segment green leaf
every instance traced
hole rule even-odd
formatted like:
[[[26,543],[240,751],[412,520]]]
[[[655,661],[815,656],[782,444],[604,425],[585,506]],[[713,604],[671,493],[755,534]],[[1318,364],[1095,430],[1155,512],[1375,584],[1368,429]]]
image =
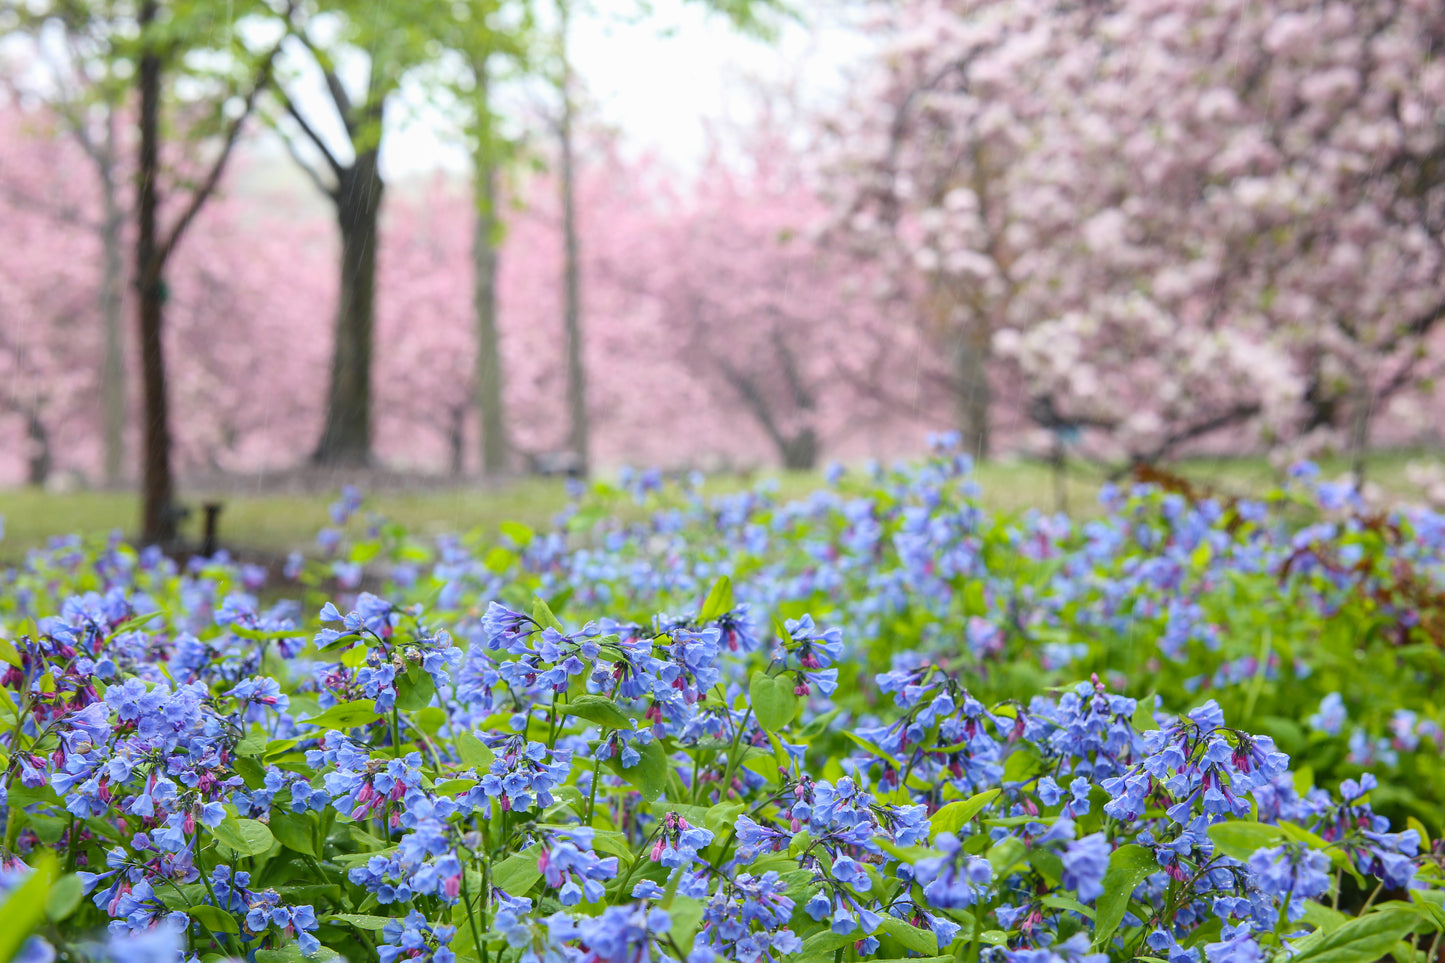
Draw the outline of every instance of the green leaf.
[[[350,561],[357,564],[364,564],[373,560],[380,553],[381,545],[378,540],[373,539],[357,543],[352,546]]]
[[[701,922],[705,904],[697,899],[681,896],[675,896],[667,909],[671,922],[670,934],[679,947],[691,947]]]
[[[483,563],[487,569],[494,573],[502,573],[510,569],[517,559],[517,555],[513,552],[500,546],[495,546],[487,552],[483,559]]]
[[[1329,933],[1293,958],[1292,963],[1373,963],[1389,952],[1400,939],[1414,928],[1420,918],[1413,908],[1408,911],[1387,908],[1363,917],[1351,920]]]
[[[831,959],[833,951],[856,941],[858,937],[851,934],[842,934],[834,933],[830,929],[811,935],[804,940],[799,958],[804,960],[827,953]]]
[[[491,876],[492,884],[513,896],[523,896],[543,876],[538,866],[538,845],[533,846],[504,860],[493,868]]]
[[[52,885],[46,898],[44,911],[47,919],[54,924],[60,922],[71,916],[79,906],[84,896],[84,888],[78,876],[74,874],[67,874],[59,879]]]
[[[343,957],[335,950],[323,945],[314,956],[308,957],[302,953],[297,943],[293,942],[276,949],[259,949],[255,951],[255,963],[342,963]]]
[[[239,637],[254,641],[263,641],[263,642],[300,637],[303,633],[296,629],[267,631],[247,627],[235,622],[227,626],[230,631]]]
[[[558,704],[557,708],[564,714],[578,717],[610,729],[628,729],[633,728],[631,719],[610,699],[601,695],[583,694],[564,704]]]
[[[44,917],[48,894],[56,869],[56,859],[46,851],[37,860],[37,864],[21,885],[12,891],[0,907],[0,919],[4,919],[4,926],[0,926],[0,961],[7,963],[15,958],[21,946]]]
[[[428,707],[435,692],[435,685],[431,675],[419,666],[411,666],[404,675],[396,680],[396,707],[404,711],[414,712]]]
[[[705,599],[699,611],[698,618],[698,623],[708,623],[731,611],[734,606],[734,598],[730,578],[724,574],[715,582]]]
[[[214,933],[240,934],[240,928],[231,914],[213,905],[205,904],[200,904],[189,907],[186,912],[193,919]]]
[[[218,843],[239,856],[256,856],[264,854],[270,850],[275,841],[271,832],[265,824],[253,819],[238,819],[229,816],[211,830]]]
[[[301,724],[331,730],[348,730],[379,721],[381,717],[376,711],[373,702],[366,699],[338,704],[312,718],[302,721]]]
[[[324,918],[323,922],[339,922],[351,925],[359,929],[370,931],[381,931],[387,923],[391,922],[391,917],[355,914],[335,914]]]
[[[930,839],[944,832],[956,834],[979,813],[997,798],[1001,790],[991,789],[979,793],[966,799],[949,803],[938,810],[930,819],[931,830]]]
[[[1103,894],[1096,901],[1096,921],[1094,943],[1096,947],[1106,946],[1122,921],[1134,889],[1147,877],[1160,869],[1152,850],[1135,844],[1128,844],[1120,847],[1111,855],[1107,872],[1103,881]]]
[[[233,760],[233,767],[249,788],[256,789],[261,788],[264,784],[266,773],[265,767],[253,757],[249,756],[239,755]],[[237,746],[238,752],[242,749]]]
[[[269,830],[282,845],[296,852],[313,857],[318,856],[314,839],[315,821],[309,814],[303,815],[285,811],[279,808],[273,808],[269,818]]]
[[[532,615],[535,622],[544,628],[550,627],[561,633],[565,634],[565,628],[558,618],[554,615],[547,603],[539,596],[534,596],[533,609]]]
[[[499,527],[502,534],[512,541],[517,547],[524,548],[532,541],[534,534],[532,529],[521,523],[508,521],[502,523]]]
[[[620,757],[606,760],[605,764],[609,769],[641,790],[645,799],[650,801],[660,798],[666,790],[670,769],[666,753],[656,740],[636,747],[641,757],[637,764],[629,768],[622,768]]]
[[[1073,898],[1064,896],[1045,896],[1040,901],[1043,905],[1058,909],[1069,910],[1078,913],[1091,920],[1095,918],[1095,911]]]
[[[794,693],[791,681],[784,676],[772,677],[761,671],[755,671],[751,676],[749,690],[749,702],[760,725],[769,732],[779,732],[790,723],[798,711],[799,699]]]
[[[493,752],[476,736],[472,733],[467,731],[459,731],[454,740],[458,754],[464,765],[475,768],[480,772],[487,771],[495,757]]]
[[[444,781],[435,785],[434,790],[438,795],[454,797],[466,792],[478,784],[476,779],[463,778]]]
[[[1246,862],[1252,854],[1259,849],[1277,844],[1283,840],[1284,834],[1280,827],[1250,821],[1232,821],[1215,825],[1209,828],[1208,833],[1221,853]]]
[[[899,942],[906,950],[926,954],[933,954],[939,951],[937,935],[932,931],[921,929],[913,926],[906,921],[890,916],[883,916],[880,926],[882,930]]]
[[[18,668],[22,666],[22,660],[18,651],[12,643],[7,639],[0,637],[0,661]]]
[[[1016,865],[1027,856],[1027,848],[1023,841],[1017,837],[1007,836],[1000,840],[988,849],[986,857],[992,866],[996,878],[1002,879]]]
[[[443,725],[447,722],[447,714],[445,710],[436,706],[428,705],[412,713],[410,717],[411,724],[417,729],[430,736],[435,736]]]

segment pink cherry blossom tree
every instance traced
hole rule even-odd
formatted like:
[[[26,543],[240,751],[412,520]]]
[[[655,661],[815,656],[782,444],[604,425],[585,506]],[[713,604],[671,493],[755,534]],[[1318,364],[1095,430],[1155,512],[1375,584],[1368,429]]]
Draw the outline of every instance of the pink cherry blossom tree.
[[[990,390],[1011,386],[1034,424],[1061,430],[1102,428],[1114,455],[1157,458],[1223,429],[1250,430],[1257,440],[1348,438],[1362,450],[1373,412],[1432,373],[1429,340],[1445,310],[1439,269],[1441,232],[1442,70],[1432,53],[1442,41],[1442,12],[1422,2],[1175,3],[1128,0],[1082,5],[961,0],[915,0],[880,6],[876,28],[890,37],[873,74],[835,125],[834,195],[848,232],[885,258],[952,360],[961,422],[979,448],[986,447]]]

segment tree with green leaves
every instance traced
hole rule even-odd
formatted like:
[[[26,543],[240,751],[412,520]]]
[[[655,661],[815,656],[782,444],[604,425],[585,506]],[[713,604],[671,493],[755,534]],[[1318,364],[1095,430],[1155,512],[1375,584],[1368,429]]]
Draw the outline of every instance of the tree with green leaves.
[[[379,166],[387,108],[406,76],[429,66],[444,53],[444,39],[465,13],[478,37],[488,35],[487,1],[460,5],[442,0],[413,0],[404,4],[381,4],[351,0],[307,0],[288,9],[284,20],[291,39],[274,93],[279,104],[275,125],[296,162],[333,205],[341,240],[339,297],[323,427],[312,457],[320,465],[359,466],[370,462],[372,434],[372,360],[379,216],[385,187]],[[306,100],[307,81],[316,75],[322,79],[323,94],[315,105]]]

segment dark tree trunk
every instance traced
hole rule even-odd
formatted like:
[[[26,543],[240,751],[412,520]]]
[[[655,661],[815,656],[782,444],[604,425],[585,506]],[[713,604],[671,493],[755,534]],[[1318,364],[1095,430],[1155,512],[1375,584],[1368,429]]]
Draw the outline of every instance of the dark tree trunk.
[[[477,67],[479,132],[475,163],[477,210],[473,236],[474,294],[477,329],[476,396],[481,434],[480,445],[483,475],[490,478],[502,476],[508,472],[509,448],[505,420],[504,381],[500,351],[496,286],[498,267],[499,220],[497,216],[497,174],[495,148],[491,131],[488,65],[484,61]]]
[[[449,471],[452,477],[459,478],[463,475],[465,467],[465,419],[468,405],[462,404],[451,409],[448,430]]]
[[[1366,458],[1368,450],[1370,424],[1372,419],[1375,397],[1367,378],[1361,372],[1354,394],[1354,402],[1351,418],[1349,449],[1354,485],[1363,490],[1366,474]]]
[[[102,176],[104,207],[102,231],[103,271],[100,304],[103,328],[104,348],[101,377],[101,397],[103,424],[103,477],[106,485],[112,488],[122,483],[125,471],[125,432],[127,405],[123,304],[124,273],[123,234],[125,214],[120,204],[112,170]]]
[[[955,330],[951,336],[948,348],[956,388],[955,401],[956,425],[961,435],[964,450],[980,459],[986,458],[990,450],[989,410],[991,405],[991,389],[988,376],[988,331],[984,325],[975,323]]]
[[[816,467],[819,447],[816,433],[812,427],[805,427],[798,433],[780,444],[780,452],[785,470],[810,471]]]
[[[31,486],[42,487],[48,482],[53,468],[53,455],[48,432],[36,407],[31,407],[25,411],[26,433],[29,444],[29,451],[27,457],[27,484]]]
[[[341,278],[333,354],[324,427],[312,460],[319,465],[362,467],[370,461],[371,425],[371,365],[378,224],[383,187],[377,166],[377,153],[373,151],[359,155],[355,163],[341,171],[335,198],[342,243]]]
[[[565,56],[568,0],[559,0],[563,38],[562,111],[560,127],[561,175],[564,239],[564,320],[566,343],[567,400],[569,416],[568,446],[577,459],[581,474],[585,476],[590,470],[589,431],[581,318],[579,235],[576,216],[574,155],[570,65]]]
[[[138,64],[139,108],[138,231],[136,253],[137,316],[142,368],[144,411],[143,503],[141,538],[142,543],[170,545],[176,540],[176,522],[165,368],[162,339],[165,290],[162,272],[163,264],[158,234],[159,118],[161,87],[161,60],[152,40],[146,43]],[[139,24],[143,36],[157,18],[158,3],[148,0],[140,7]]]

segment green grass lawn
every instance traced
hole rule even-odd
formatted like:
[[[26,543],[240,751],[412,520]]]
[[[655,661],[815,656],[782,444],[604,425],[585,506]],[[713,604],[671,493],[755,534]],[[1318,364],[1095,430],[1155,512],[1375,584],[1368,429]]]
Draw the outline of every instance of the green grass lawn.
[[[563,482],[552,479],[524,479],[499,489],[461,487],[368,495],[366,506],[424,537],[476,529],[493,530],[505,520],[536,526],[545,524],[567,503]],[[0,561],[13,562],[51,537],[64,534],[103,535],[114,530],[133,532],[140,508],[135,493],[90,491],[61,494],[22,489],[0,491],[0,514],[5,520],[5,537],[0,543]],[[271,555],[312,548],[316,531],[328,523],[327,507],[336,497],[335,491],[307,495],[211,493],[185,490],[181,500],[195,508],[212,497],[225,504],[219,527],[222,545]],[[1049,467],[1033,462],[999,460],[981,465],[976,472],[986,506],[996,511],[1015,514],[1032,508],[1053,511],[1056,504],[1055,482]],[[1276,473],[1263,458],[1192,460],[1173,469],[1198,484],[1229,495],[1259,494],[1275,484]],[[1436,454],[1390,452],[1372,456],[1366,475],[1391,498],[1417,498],[1419,493],[1406,481],[1406,466],[1412,462],[1440,459]],[[1079,462],[1068,467],[1066,490],[1067,507],[1076,515],[1096,512],[1098,486],[1107,478],[1104,468]],[[776,478],[782,498],[800,496],[822,484],[819,474],[803,472],[759,476]],[[706,483],[710,493],[737,491],[753,482],[720,477]],[[185,523],[184,534],[199,539],[199,509]],[[1323,464],[1327,477],[1344,473],[1348,467],[1342,460]]]

